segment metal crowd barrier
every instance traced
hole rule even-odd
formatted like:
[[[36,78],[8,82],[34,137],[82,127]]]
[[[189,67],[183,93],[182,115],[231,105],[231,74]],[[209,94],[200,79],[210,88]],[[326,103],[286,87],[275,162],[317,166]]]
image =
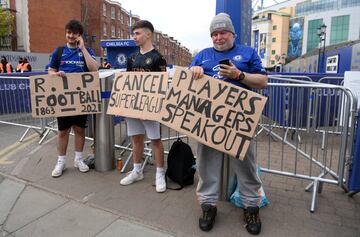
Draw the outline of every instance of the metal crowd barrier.
[[[257,157],[262,171],[273,174],[308,180],[312,182],[306,190],[312,189],[311,213],[315,211],[317,193],[322,191],[322,183],[334,184],[344,188],[345,176],[345,165],[351,154],[357,101],[351,92],[342,86],[313,82],[307,78],[287,78],[283,76],[273,75],[269,77],[269,87],[258,92],[269,98],[255,136]],[[31,118],[30,98],[27,78],[13,78],[8,82],[6,76],[0,76],[0,81],[9,83],[17,85],[8,87],[0,93],[0,123],[15,125],[27,128],[23,136],[31,129],[42,135],[44,139],[49,132],[57,130],[56,120],[54,118],[47,121]],[[123,120],[113,124],[116,136],[120,135],[121,139],[113,147],[120,150],[120,156],[128,156],[121,171],[124,172],[132,156],[132,149],[126,134],[126,126]],[[169,128],[162,126],[162,139],[166,147],[170,149],[171,141],[183,136]],[[145,164],[152,163],[152,151],[149,145],[150,141],[146,141],[146,147],[144,151]],[[93,119],[87,135],[91,137],[96,137]],[[189,142],[195,152],[196,150],[195,143]]]
[[[270,76],[270,82],[267,89],[257,91],[268,97],[268,102],[262,116],[255,139],[257,144],[257,157],[263,172],[309,180],[313,182],[306,188],[306,192],[312,188],[311,212],[315,211],[317,193],[322,191],[322,183],[335,184],[345,189],[345,162],[350,159],[352,147],[353,135],[357,103],[356,98],[349,90],[341,86],[318,83],[300,82],[292,82],[284,78]],[[297,136],[288,136],[289,130],[293,131]]]
[[[344,83],[344,77],[340,77],[336,76],[336,77],[327,76],[325,77],[320,78],[318,82],[321,83],[331,84],[338,85],[343,85]]]
[[[17,126],[22,127],[26,130],[24,132],[19,140],[21,143],[31,129],[38,133],[42,138],[46,130],[46,125],[52,121],[48,119],[36,119],[32,118],[31,113],[30,94],[29,85],[29,81],[28,77],[10,77],[6,75],[0,75],[0,123],[4,124]]]

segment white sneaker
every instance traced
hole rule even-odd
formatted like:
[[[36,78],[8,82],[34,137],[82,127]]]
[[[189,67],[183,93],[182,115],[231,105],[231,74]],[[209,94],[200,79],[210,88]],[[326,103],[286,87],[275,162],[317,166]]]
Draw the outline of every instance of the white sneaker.
[[[160,175],[162,176],[158,176],[156,179],[156,192],[161,193],[166,191],[166,186],[165,175]]]
[[[144,177],[142,171],[138,172],[134,170],[133,170],[129,172],[128,172],[126,176],[122,180],[121,178],[120,184],[123,185],[129,185],[137,181],[139,181],[143,179]]]
[[[79,169],[80,172],[87,172],[89,171],[89,167],[86,165],[82,159],[77,159],[79,160],[74,160],[74,167]]]
[[[66,169],[65,162],[66,161],[58,159],[54,169],[53,169],[52,173],[52,177],[57,177],[61,176],[63,172]]]

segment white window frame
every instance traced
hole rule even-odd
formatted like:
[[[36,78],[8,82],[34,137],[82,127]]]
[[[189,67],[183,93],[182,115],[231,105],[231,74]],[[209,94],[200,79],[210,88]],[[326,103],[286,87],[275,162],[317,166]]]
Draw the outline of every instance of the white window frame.
[[[107,15],[107,6],[104,2],[103,4],[103,16],[106,17]]]

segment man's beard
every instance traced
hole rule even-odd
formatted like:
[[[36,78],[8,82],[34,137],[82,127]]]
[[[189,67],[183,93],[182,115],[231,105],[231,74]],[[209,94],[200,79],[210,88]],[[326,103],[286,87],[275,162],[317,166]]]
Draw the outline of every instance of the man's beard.
[[[232,48],[234,44],[235,38],[232,38],[234,39],[228,41],[224,44],[220,45],[214,43],[213,45],[216,50],[219,51],[224,51],[228,50]]]

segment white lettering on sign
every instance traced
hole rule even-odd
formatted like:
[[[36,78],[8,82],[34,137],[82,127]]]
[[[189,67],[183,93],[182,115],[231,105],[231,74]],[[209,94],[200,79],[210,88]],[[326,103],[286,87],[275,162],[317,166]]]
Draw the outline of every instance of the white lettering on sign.
[[[106,45],[107,47],[112,46],[112,47],[119,46],[130,46],[130,43],[127,41],[123,41],[125,42],[106,42]]]

